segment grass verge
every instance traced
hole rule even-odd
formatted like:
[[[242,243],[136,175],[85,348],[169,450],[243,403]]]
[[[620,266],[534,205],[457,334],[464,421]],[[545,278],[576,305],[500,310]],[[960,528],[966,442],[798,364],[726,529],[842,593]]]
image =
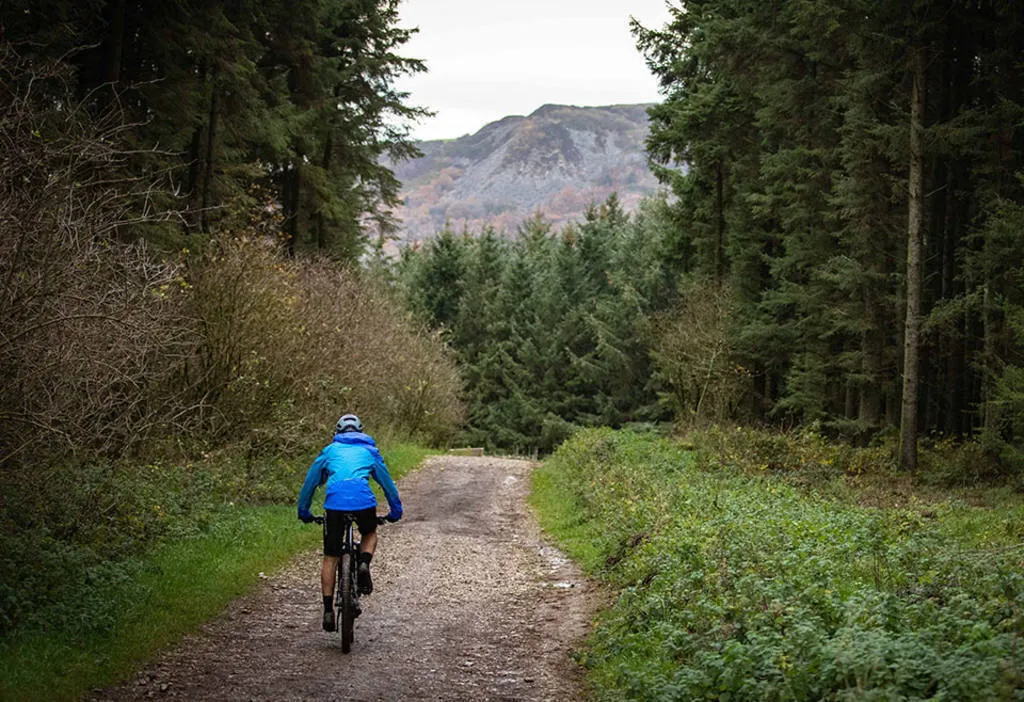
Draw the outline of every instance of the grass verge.
[[[533,500],[544,528],[591,574],[610,584],[620,595],[600,620],[583,657],[599,700],[751,699],[766,700],[870,699],[1019,699],[1024,690],[1024,651],[1019,644],[1024,631],[1024,549],[1019,528],[1024,512],[1020,502],[982,510],[959,500],[878,508],[823,497],[771,474],[757,475],[708,467],[674,442],[624,432],[584,431],[562,446],[535,474]]]
[[[259,573],[269,573],[287,563],[298,551],[314,548],[320,542],[320,531],[297,522],[294,505],[234,506],[227,504],[204,514],[204,528],[188,538],[161,543],[142,554],[90,567],[84,577],[69,578],[69,582],[84,583],[69,591],[54,591],[52,601],[30,619],[31,623],[12,631],[0,645],[0,700],[71,700],[127,677],[140,664],[220,612],[232,600],[252,590],[259,581]],[[393,477],[398,480],[433,452],[410,444],[394,444],[383,452]],[[297,476],[294,487],[296,495],[302,480]]]

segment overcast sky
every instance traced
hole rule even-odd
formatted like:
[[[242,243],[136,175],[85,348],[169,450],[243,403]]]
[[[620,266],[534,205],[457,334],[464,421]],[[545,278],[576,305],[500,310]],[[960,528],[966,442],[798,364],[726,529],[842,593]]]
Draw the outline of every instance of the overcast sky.
[[[629,30],[629,16],[634,16],[646,27],[661,27],[669,17],[663,0],[404,0],[400,6],[402,28],[418,27],[420,31],[403,47],[402,55],[425,60],[429,72],[399,81],[398,87],[411,93],[409,104],[427,107],[437,112],[437,116],[423,121],[412,130],[415,139],[452,138],[475,132],[484,125],[508,115],[527,115],[545,103],[589,106],[660,101],[655,79],[651,76]]]

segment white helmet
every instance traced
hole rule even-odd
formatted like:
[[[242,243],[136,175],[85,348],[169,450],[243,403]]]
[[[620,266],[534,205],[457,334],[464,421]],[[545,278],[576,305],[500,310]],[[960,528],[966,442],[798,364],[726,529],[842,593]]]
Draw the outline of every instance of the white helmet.
[[[348,431],[354,431],[361,432],[363,428],[362,422],[360,420],[355,414],[344,414],[338,421],[335,428],[335,433],[342,433]]]

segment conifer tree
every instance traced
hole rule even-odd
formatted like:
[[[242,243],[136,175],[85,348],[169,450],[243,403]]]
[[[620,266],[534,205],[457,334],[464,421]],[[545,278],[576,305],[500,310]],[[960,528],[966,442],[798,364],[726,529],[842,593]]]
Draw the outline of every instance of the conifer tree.
[[[465,285],[468,242],[465,237],[458,237],[447,227],[427,242],[411,273],[415,278],[412,284],[414,295],[411,300],[412,307],[418,311],[432,328],[445,330],[448,334],[456,334],[453,327],[458,317]]]

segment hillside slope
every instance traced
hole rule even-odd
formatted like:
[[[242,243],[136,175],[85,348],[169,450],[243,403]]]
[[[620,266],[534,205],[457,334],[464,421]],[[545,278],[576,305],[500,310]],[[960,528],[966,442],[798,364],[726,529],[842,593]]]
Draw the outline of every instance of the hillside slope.
[[[392,166],[403,185],[401,196],[404,204],[395,212],[403,222],[401,237],[408,242],[431,236],[448,222],[457,232],[467,227],[472,231],[490,224],[500,231],[513,231],[521,222],[539,211],[555,225],[581,218],[589,204],[601,202],[616,191],[626,210],[657,189],[657,182],[648,169],[644,144],[648,129],[647,105],[620,105],[604,107],[576,107],[561,105],[546,105],[527,116],[511,116],[487,125],[476,133],[451,140],[420,142],[423,157]]]

